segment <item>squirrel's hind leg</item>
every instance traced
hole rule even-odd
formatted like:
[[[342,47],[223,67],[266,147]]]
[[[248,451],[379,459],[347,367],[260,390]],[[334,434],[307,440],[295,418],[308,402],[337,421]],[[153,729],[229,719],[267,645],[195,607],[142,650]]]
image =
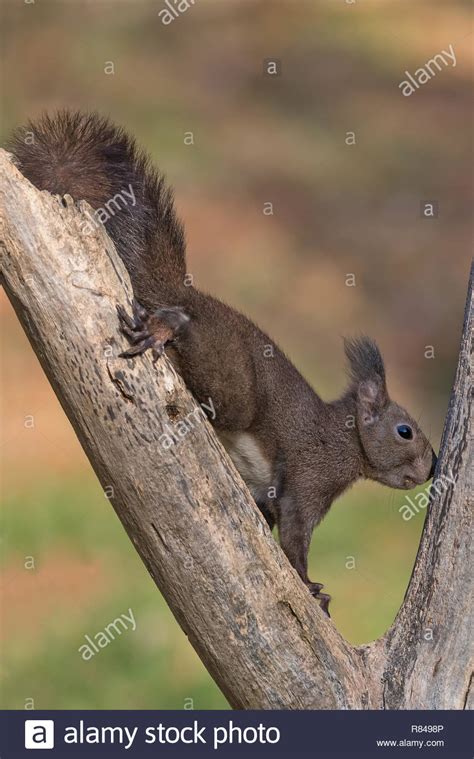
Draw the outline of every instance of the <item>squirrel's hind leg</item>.
[[[166,344],[172,341],[183,329],[190,319],[183,309],[176,307],[166,307],[158,308],[150,314],[134,299],[133,306],[133,317],[128,314],[122,306],[118,305],[117,310],[121,330],[131,343],[131,347],[119,355],[123,358],[129,358],[140,355],[150,348],[152,349],[153,361],[157,360],[162,354]]]
[[[330,617],[329,609],[330,595],[322,592],[323,584],[311,582],[308,577],[307,570],[307,564],[308,554],[311,537],[310,532],[289,498],[284,507],[279,509],[278,520],[278,527],[281,547],[313,597],[318,600],[321,608],[326,615]]]

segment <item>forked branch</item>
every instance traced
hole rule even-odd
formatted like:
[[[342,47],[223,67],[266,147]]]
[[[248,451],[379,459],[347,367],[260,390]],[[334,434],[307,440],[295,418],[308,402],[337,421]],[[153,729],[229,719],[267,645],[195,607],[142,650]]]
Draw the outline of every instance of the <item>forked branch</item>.
[[[432,503],[408,595],[391,632],[371,646],[355,648],[347,643],[320,610],[274,540],[236,470],[165,356],[155,366],[148,355],[127,362],[117,356],[127,346],[118,329],[116,304],[130,310],[131,290],[128,275],[102,228],[86,236],[81,229],[85,205],[39,193],[0,152],[0,236],[3,284],[25,331],[103,487],[113,493],[112,504],[135,547],[201,659],[234,708],[269,709],[424,708],[431,705],[459,708],[466,693],[466,622],[458,617],[468,592],[466,518],[468,494],[467,458],[470,450],[468,349],[472,311],[468,309],[457,377],[444,440],[439,472],[450,466],[457,476],[451,491]],[[179,421],[196,420],[174,445],[164,446],[161,441]],[[436,645],[424,646],[420,635],[430,619],[437,632]],[[436,694],[430,691],[435,678]]]

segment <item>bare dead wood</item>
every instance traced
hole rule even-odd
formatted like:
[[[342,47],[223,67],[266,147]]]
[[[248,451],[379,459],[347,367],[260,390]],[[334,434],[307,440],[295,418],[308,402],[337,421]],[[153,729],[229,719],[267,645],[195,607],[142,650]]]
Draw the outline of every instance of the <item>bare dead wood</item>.
[[[117,357],[126,344],[117,328],[116,303],[130,309],[131,289],[128,276],[103,228],[86,236],[80,228],[86,206],[40,193],[22,177],[1,150],[0,161],[0,237],[3,284],[30,341],[104,488],[113,489],[112,504],[134,545],[196,651],[234,708],[336,709],[462,707],[466,701],[469,652],[466,621],[458,620],[468,595],[466,515],[469,497],[468,458],[472,454],[469,397],[469,353],[472,310],[468,307],[457,378],[443,443],[440,472],[451,467],[457,476],[451,490],[434,501],[429,514],[411,584],[394,626],[384,638],[369,646],[350,647],[312,599],[272,537],[245,486],[207,423],[196,411],[196,404],[165,357],[154,366],[149,356],[127,361]],[[175,445],[164,448],[161,436],[194,413],[192,430]],[[428,622],[436,629],[435,642],[424,646],[421,633]]]
[[[458,365],[440,448],[441,452],[434,483],[441,486],[432,501],[427,516],[417,558],[405,599],[393,626],[385,638],[384,645],[386,653],[384,698],[387,708],[406,709],[415,706],[428,709],[463,709],[474,696],[472,686],[474,617],[473,612],[473,584],[472,521],[474,497],[473,427],[472,423],[474,306],[473,295],[474,265],[470,276]]]

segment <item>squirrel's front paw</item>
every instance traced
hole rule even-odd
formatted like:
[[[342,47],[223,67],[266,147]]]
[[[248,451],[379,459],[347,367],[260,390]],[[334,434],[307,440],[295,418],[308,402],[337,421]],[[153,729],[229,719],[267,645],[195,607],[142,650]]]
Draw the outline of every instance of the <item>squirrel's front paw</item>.
[[[121,353],[120,357],[129,358],[142,354],[151,347],[154,362],[161,356],[167,343],[173,340],[182,329],[189,321],[189,317],[180,307],[166,307],[160,308],[150,314],[134,299],[132,306],[133,310],[133,316],[129,315],[122,306],[117,305],[117,310],[121,332],[127,337],[131,344],[131,348]]]
[[[324,585],[320,583],[309,582],[307,586],[309,590],[313,597],[320,601],[320,607],[327,616],[330,617],[329,608],[329,603],[332,597],[328,594],[320,592]]]

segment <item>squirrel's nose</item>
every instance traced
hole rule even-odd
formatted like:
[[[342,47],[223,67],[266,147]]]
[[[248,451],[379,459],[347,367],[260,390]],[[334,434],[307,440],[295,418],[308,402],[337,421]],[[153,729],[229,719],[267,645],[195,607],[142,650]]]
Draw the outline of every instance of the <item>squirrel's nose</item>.
[[[438,459],[433,449],[432,454],[432,463],[430,473],[428,479],[431,479],[434,475],[435,470]]]

